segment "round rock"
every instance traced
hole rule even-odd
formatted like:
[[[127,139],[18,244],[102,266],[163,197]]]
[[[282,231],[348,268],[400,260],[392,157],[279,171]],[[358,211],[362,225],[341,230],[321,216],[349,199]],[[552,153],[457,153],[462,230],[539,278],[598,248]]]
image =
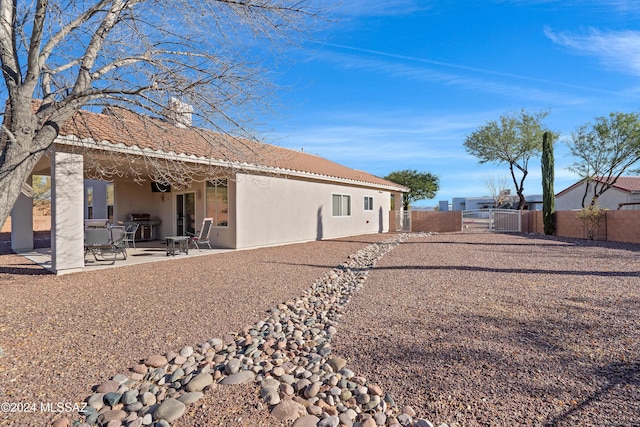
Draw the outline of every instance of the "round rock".
[[[183,415],[186,409],[185,404],[176,399],[172,398],[166,398],[160,405],[156,410],[154,414],[155,418],[160,420],[164,420],[170,423],[174,421]]]
[[[225,367],[225,372],[228,374],[234,374],[238,372],[241,366],[241,361],[238,359],[234,358],[230,360],[229,361]]]
[[[340,423],[340,418],[336,415],[331,415],[321,420],[317,423],[317,427],[338,427]]]
[[[180,350],[179,355],[186,358],[190,357],[192,355],[194,351],[193,347],[189,346],[185,346]]]
[[[155,368],[159,368],[164,366],[168,363],[167,358],[161,355],[152,355],[154,356],[149,356],[144,362],[145,365],[150,366]]]
[[[284,400],[277,405],[273,408],[272,415],[278,419],[283,421],[290,420],[294,420],[302,416],[306,415],[306,411],[305,407],[301,404],[293,400]]]
[[[243,384],[252,381],[255,377],[254,372],[247,370],[241,371],[231,375],[223,379],[219,384],[228,385]]]
[[[316,427],[318,422],[320,421],[319,418],[313,415],[307,415],[297,419],[293,424],[293,427]]]
[[[117,381],[111,380],[109,380],[102,383],[97,387],[96,392],[99,393],[103,393],[116,392],[118,389],[120,385]]]
[[[334,372],[338,372],[339,371],[345,367],[347,363],[347,360],[343,358],[338,357],[334,357],[330,359],[329,359],[327,363],[331,366]]]
[[[263,387],[260,392],[261,396],[268,405],[276,405],[281,402],[281,397],[280,399],[279,393],[277,389],[273,387]]]
[[[190,392],[186,393],[180,397],[179,396],[178,400],[186,405],[195,403],[196,402],[204,396],[204,393],[203,393],[199,391],[193,391],[195,392]]]
[[[197,392],[202,391],[206,387],[213,383],[213,378],[211,374],[205,373],[201,373],[194,377],[186,386],[186,390],[189,392]]]
[[[98,423],[105,425],[112,421],[120,422],[126,418],[127,414],[124,410],[109,410],[102,413],[98,416]]]

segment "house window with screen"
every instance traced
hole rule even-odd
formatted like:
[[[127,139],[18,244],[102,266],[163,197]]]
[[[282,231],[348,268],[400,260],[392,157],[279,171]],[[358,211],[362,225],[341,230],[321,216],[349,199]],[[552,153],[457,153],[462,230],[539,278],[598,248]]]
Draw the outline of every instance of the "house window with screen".
[[[351,195],[333,194],[332,199],[332,216],[351,216]]]
[[[87,214],[87,219],[93,219],[93,187],[87,187],[86,190],[86,194]]]
[[[229,215],[228,208],[228,182],[226,178],[222,178],[214,181],[207,181],[206,188],[206,217],[213,218],[213,225],[224,227],[228,226]]]
[[[367,211],[373,210],[373,197],[364,196],[364,210]]]
[[[107,219],[108,217],[110,223],[114,223],[114,206],[115,202],[114,185],[113,183],[109,183],[106,187],[107,201]]]

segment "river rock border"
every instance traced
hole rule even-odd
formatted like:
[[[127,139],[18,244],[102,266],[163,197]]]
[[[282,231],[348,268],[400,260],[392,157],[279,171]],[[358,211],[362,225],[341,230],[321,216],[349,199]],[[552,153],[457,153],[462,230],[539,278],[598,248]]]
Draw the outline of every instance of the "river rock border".
[[[53,427],[77,426],[140,427],[146,426],[167,427],[185,413],[187,406],[196,403],[207,391],[222,385],[255,382],[260,388],[260,394],[274,417],[295,427],[373,427],[377,426],[400,427],[434,427],[430,421],[416,417],[416,412],[409,406],[400,408],[380,386],[348,369],[346,359],[331,355],[331,339],[337,332],[338,321],[353,293],[364,285],[368,272],[382,256],[409,238],[429,235],[429,233],[395,235],[383,241],[369,245],[349,256],[348,260],[319,279],[296,300],[283,303],[269,310],[267,317],[238,333],[233,333],[162,355],[153,355],[136,365],[127,374],[118,374],[94,388],[95,392],[87,398],[82,420],[58,419]]]

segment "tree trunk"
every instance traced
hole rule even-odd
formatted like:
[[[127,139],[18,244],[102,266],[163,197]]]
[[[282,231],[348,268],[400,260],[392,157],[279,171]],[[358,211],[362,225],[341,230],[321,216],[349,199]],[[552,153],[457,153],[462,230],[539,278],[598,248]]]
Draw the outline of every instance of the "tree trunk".
[[[0,228],[5,223],[21,190],[22,186],[30,176],[36,164],[52,143],[58,134],[59,125],[55,123],[46,123],[39,130],[36,118],[32,110],[31,97],[17,96],[11,100],[11,107],[5,111],[5,125],[9,132],[5,130],[0,145],[0,188]]]
[[[520,169],[523,173],[523,176],[519,183],[517,179],[514,170],[514,163],[510,163],[510,171],[512,178],[516,191],[517,196],[518,194],[519,201],[517,209],[520,210],[524,209],[525,200],[524,193],[523,195],[524,190],[523,185],[524,185],[524,181],[527,175],[527,171]]]
[[[13,206],[19,195],[23,185],[30,175],[35,165],[41,156],[41,153],[29,156],[25,160],[14,166],[7,163],[0,164],[0,174],[2,185],[2,191],[0,191],[0,228],[2,227],[11,213]]]

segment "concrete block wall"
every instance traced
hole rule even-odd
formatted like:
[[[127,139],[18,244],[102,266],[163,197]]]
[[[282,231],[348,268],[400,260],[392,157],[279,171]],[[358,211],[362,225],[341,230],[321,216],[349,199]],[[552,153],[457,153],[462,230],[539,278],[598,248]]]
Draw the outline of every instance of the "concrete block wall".
[[[462,211],[456,211],[442,212],[436,211],[411,211],[411,223],[412,231],[435,232],[443,233],[444,232],[454,232],[461,231],[462,223]]]
[[[607,235],[607,239],[611,241],[631,243],[640,243],[640,210],[611,210],[606,212]]]
[[[542,211],[522,211],[521,213],[522,219],[521,217],[522,231],[524,233],[535,233],[544,234],[544,226],[543,222]]]
[[[600,221],[599,228],[595,236],[595,240],[604,240],[619,242],[640,244],[640,210],[607,210],[604,218]],[[411,218],[412,224],[411,231],[416,232],[461,232],[461,211],[438,212],[428,211],[412,211]],[[561,237],[587,239],[584,222],[578,218],[578,211],[556,211],[556,235]],[[544,234],[544,227],[542,217],[542,211],[522,211],[522,233]]]
[[[50,231],[51,227],[51,216],[44,216],[34,215],[33,220],[33,231]],[[11,217],[9,216],[6,221],[4,225],[0,230],[0,232],[5,233],[11,232]]]
[[[573,238],[586,238],[584,224],[581,220],[577,218],[578,212],[576,211],[556,211],[556,234],[557,236]],[[601,240],[602,233],[600,232],[603,230],[598,230],[597,237]]]

